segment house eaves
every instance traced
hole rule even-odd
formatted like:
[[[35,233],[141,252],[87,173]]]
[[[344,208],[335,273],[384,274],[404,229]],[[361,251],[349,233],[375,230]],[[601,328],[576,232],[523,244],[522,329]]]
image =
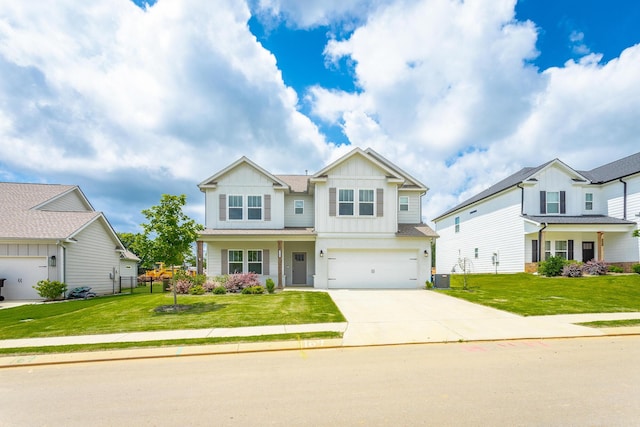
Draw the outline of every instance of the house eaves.
[[[241,158],[226,167],[220,171],[201,182],[198,186],[199,189],[204,192],[208,188],[217,188],[217,181],[223,176],[235,168],[242,164],[246,164],[253,168],[274,182],[274,188],[278,189],[290,189],[289,185],[285,182],[253,162],[245,156],[242,156]]]

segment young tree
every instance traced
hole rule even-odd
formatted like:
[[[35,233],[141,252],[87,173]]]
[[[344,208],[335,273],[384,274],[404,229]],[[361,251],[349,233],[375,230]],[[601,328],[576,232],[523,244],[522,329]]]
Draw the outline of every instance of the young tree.
[[[142,224],[144,238],[149,244],[156,261],[162,261],[168,266],[182,265],[184,261],[191,253],[193,244],[197,238],[198,234],[204,227],[197,223],[182,212],[182,208],[186,203],[186,195],[174,196],[176,195],[163,194],[159,204],[141,212],[149,222]],[[174,283],[173,290],[174,306],[177,306],[177,296]]]
[[[154,265],[155,260],[153,252],[153,242],[149,242],[146,236],[140,233],[116,233],[125,247],[127,249],[135,254],[140,258],[140,266],[145,269],[152,269]]]

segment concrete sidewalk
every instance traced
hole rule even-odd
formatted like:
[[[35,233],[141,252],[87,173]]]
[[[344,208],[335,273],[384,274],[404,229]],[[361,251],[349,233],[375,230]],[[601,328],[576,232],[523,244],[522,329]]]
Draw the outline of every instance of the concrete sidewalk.
[[[588,328],[574,323],[602,320],[640,319],[640,313],[607,313],[525,317],[475,304],[439,293],[422,290],[329,290],[329,294],[347,319],[348,323],[336,323],[186,330],[124,333],[100,335],[0,340],[0,348],[36,347],[75,344],[129,342],[216,337],[233,337],[326,331],[343,332],[343,339],[314,339],[310,340],[165,347],[61,354],[0,357],[0,367],[106,360],[260,351],[400,344],[497,340],[581,337],[629,334],[640,334],[640,327],[620,328]]]

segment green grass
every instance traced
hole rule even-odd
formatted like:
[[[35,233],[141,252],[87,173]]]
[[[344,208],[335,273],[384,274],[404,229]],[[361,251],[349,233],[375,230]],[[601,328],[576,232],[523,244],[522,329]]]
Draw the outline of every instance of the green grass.
[[[640,312],[640,275],[613,275],[573,278],[556,277],[550,278],[521,273],[522,274],[487,274],[467,276],[468,290],[463,290],[463,277],[459,275],[451,275],[451,289],[439,291],[449,295],[484,305],[526,316],[541,315],[614,312]]]
[[[133,294],[100,297],[88,300],[75,300],[23,306],[0,310],[0,338],[5,339],[99,334],[126,332],[254,326],[269,325],[344,322],[344,317],[328,294],[321,292],[309,292],[291,291],[260,295],[240,295],[236,294],[195,296],[178,295],[178,304],[191,306],[190,310],[174,313],[159,313],[154,310],[159,307],[173,304],[172,293],[145,293],[145,287]]]
[[[584,326],[600,328],[621,327],[640,326],[640,319],[624,319],[622,320],[596,321],[577,323],[580,325]]]
[[[19,355],[51,354],[98,351],[157,347],[172,347],[237,343],[267,342],[278,341],[297,341],[313,339],[327,339],[342,338],[342,332],[323,331],[315,332],[280,334],[263,335],[240,337],[218,337],[191,339],[163,340],[136,342],[103,343],[89,344],[60,345],[56,346],[9,348],[0,348],[0,355],[6,356]]]

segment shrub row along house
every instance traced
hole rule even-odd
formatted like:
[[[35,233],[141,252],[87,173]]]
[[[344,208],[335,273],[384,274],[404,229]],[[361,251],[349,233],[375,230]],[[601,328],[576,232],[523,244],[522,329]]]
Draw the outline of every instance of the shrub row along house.
[[[525,168],[445,212],[433,220],[439,235],[436,266],[437,273],[449,273],[464,270],[470,272],[535,272],[539,261],[555,256],[585,262],[593,259],[622,267],[627,272],[640,258],[640,239],[632,236],[640,221],[640,152],[589,171],[578,171],[556,159],[536,167]]]
[[[78,186],[64,185],[10,183],[0,183],[0,278],[5,279],[1,294],[8,300],[20,300],[41,299],[33,287],[40,280],[63,281],[70,287],[90,286],[97,294],[109,294],[119,291],[120,277],[133,278],[137,277],[137,257],[125,249],[103,213],[95,211]]]
[[[313,175],[273,175],[244,156],[198,185],[205,196],[205,228],[198,240],[198,258],[202,259],[204,243],[207,248],[207,275],[212,276],[231,273],[256,272],[264,281],[271,277],[278,286],[312,286],[317,288],[423,288],[430,278],[431,256],[431,241],[437,237],[434,231],[421,221],[422,198],[428,190],[426,186],[372,150],[357,148]]]

